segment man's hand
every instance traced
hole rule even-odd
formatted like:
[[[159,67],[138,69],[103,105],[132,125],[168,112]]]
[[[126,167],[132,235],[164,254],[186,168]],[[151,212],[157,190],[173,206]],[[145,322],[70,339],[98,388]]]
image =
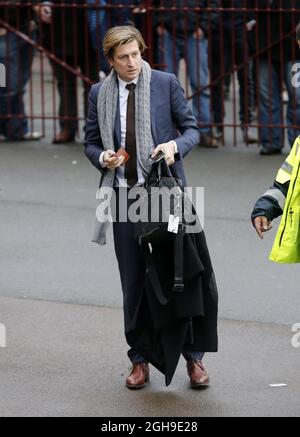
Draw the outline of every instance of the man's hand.
[[[152,153],[151,156],[153,158],[157,155],[159,151],[161,151],[165,154],[165,158],[168,166],[172,165],[175,161],[174,157],[175,151],[175,146],[173,141],[171,141],[167,143],[163,143],[157,146]]]
[[[165,33],[165,29],[162,25],[158,25],[156,29],[158,36],[163,36]]]
[[[118,157],[115,152],[111,150],[106,150],[103,156],[103,163],[106,165],[104,166],[110,170],[114,170],[122,165],[125,158],[122,156]]]
[[[35,6],[33,8],[35,12],[39,18],[42,22],[50,24],[52,20],[52,13],[51,2],[45,2],[44,4]]]
[[[256,20],[252,19],[254,20],[252,20],[246,23],[247,32],[248,30],[249,32],[253,30],[253,29],[256,25]]]
[[[199,27],[193,34],[193,36],[195,39],[199,39],[199,40],[203,38],[204,38],[204,34],[203,30]]]
[[[258,216],[253,220],[253,224],[255,228],[257,233],[262,240],[263,238],[263,233],[271,229],[272,227],[272,222],[269,220],[264,216]]]

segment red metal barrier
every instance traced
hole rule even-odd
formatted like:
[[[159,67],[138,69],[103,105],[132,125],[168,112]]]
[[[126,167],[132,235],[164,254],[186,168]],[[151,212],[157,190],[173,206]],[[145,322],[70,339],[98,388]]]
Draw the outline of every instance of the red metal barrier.
[[[13,138],[20,120],[29,121],[29,131],[38,129],[46,136],[55,137],[58,131],[65,130],[71,141],[77,131],[81,137],[87,108],[87,97],[90,85],[110,71],[100,48],[105,29],[113,25],[123,24],[129,19],[141,30],[148,46],[146,58],[154,68],[158,68],[177,74],[184,86],[207,146],[222,143],[255,142],[268,146],[282,147],[284,140],[290,143],[300,132],[300,92],[298,87],[291,85],[293,64],[295,74],[300,53],[295,40],[295,28],[300,19],[300,0],[215,0],[199,1],[179,0],[151,1],[131,1],[96,0],[94,5],[87,1],[57,1],[47,4],[52,17],[49,23],[38,7],[46,5],[41,3],[22,1],[16,2],[0,2],[0,63],[6,67],[6,87],[0,87],[0,133]],[[32,67],[29,61],[34,49],[34,57]],[[26,117],[22,108],[24,98]],[[286,105],[283,98],[290,100]]]

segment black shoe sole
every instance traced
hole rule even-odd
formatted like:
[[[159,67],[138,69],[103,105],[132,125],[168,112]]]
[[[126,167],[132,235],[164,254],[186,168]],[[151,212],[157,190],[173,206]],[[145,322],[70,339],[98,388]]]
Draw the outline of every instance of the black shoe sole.
[[[146,381],[144,384],[140,385],[131,385],[126,383],[126,387],[129,389],[134,390],[138,390],[143,388],[147,386],[148,384],[149,386],[149,381]]]
[[[190,384],[190,387],[193,389],[199,390],[204,389],[209,387],[209,381],[208,383],[198,384]]]
[[[261,150],[260,153],[260,155],[265,156],[280,155],[282,154],[281,150],[273,150],[267,151]]]

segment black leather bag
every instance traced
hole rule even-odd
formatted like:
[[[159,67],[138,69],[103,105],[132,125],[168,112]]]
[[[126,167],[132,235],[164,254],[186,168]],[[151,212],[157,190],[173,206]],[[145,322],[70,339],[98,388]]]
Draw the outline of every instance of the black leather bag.
[[[173,292],[184,291],[183,276],[183,239],[185,231],[185,227],[183,221],[183,189],[181,180],[173,177],[173,176],[164,158],[158,162],[153,164],[152,169],[144,184],[146,193],[140,203],[140,207],[142,220],[136,222],[136,235],[137,239],[145,258],[151,283],[159,301],[164,306],[168,301],[162,291],[154,261],[152,254],[153,248],[159,250],[159,244],[169,244],[170,248],[174,249],[174,283]],[[170,223],[170,215],[177,218],[177,226],[173,229],[178,231],[174,232],[168,230]]]
[[[152,169],[145,182],[144,187],[147,193],[141,200],[140,206],[141,218],[136,227],[136,235],[140,245],[144,244],[148,242],[152,243],[172,240],[175,235],[168,231],[168,227],[170,216],[176,214],[180,217],[182,216],[182,202],[183,198],[182,183],[180,179],[174,178],[165,160],[163,159],[152,165]]]

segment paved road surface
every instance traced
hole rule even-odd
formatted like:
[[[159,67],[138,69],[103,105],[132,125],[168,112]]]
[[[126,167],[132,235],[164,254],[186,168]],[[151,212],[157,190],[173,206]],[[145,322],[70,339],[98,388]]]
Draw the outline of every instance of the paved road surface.
[[[122,330],[121,297],[118,274],[111,237],[107,246],[101,248],[90,242],[94,218],[95,198],[98,176],[83,154],[82,145],[54,146],[47,139],[39,143],[0,143],[0,320],[7,327],[7,348],[1,348],[0,382],[1,386],[0,416],[33,415],[109,416],[206,415],[220,416],[237,415],[298,415],[300,406],[298,368],[300,350],[291,346],[291,325],[300,321],[299,300],[300,266],[282,266],[270,263],[267,258],[275,232],[274,228],[262,242],[256,236],[249,222],[249,216],[255,199],[268,188],[284,157],[259,157],[256,146],[248,148],[241,144],[236,148],[228,146],[215,151],[195,149],[185,161],[190,186],[205,186],[205,229],[219,288],[220,302],[220,353],[207,355],[205,361],[212,379],[212,387],[201,393],[189,391],[183,361],[179,366],[171,386],[165,389],[163,378],[156,370],[152,371],[152,384],[144,391],[134,394],[123,387],[128,364]],[[287,382],[287,387],[271,388],[268,383]]]

